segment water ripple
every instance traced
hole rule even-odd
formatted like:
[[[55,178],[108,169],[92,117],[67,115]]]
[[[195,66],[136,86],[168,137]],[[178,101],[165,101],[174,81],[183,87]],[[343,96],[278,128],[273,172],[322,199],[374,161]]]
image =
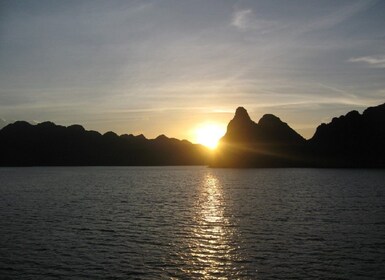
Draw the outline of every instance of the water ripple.
[[[385,274],[385,247],[383,236],[385,229],[385,202],[382,195],[385,178],[384,170],[268,169],[255,170],[213,169],[197,167],[131,168],[111,167],[87,168],[0,168],[0,274],[2,279],[83,278],[110,279],[382,279]]]

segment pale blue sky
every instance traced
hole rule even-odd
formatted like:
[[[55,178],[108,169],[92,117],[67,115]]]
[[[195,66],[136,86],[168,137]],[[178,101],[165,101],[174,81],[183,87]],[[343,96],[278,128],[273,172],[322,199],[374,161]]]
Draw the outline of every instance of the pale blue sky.
[[[76,123],[101,132],[112,130],[118,133],[143,133],[151,139],[162,133],[172,137],[192,139],[191,130],[200,123],[213,121],[228,124],[237,106],[244,106],[256,122],[265,113],[274,113],[307,138],[312,136],[317,125],[354,109],[362,111],[365,107],[385,103],[385,1],[320,1],[304,0],[280,1],[276,0],[254,1],[185,1],[178,0],[130,1],[34,1],[0,0],[0,124],[21,120],[41,122],[46,120],[65,125]]]

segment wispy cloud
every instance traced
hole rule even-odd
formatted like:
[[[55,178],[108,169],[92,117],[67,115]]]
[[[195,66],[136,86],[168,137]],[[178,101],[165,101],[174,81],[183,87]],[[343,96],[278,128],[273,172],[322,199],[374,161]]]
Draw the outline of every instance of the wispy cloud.
[[[238,10],[233,13],[232,18],[231,25],[243,31],[252,30],[258,31],[262,33],[267,33],[269,32],[277,26],[277,24],[275,21],[260,19],[258,19],[252,9],[244,9],[242,10]]]
[[[363,12],[369,8],[376,3],[376,0],[362,0],[358,1],[352,1],[345,5],[331,9],[328,9],[326,13],[320,13],[320,15],[312,17],[307,22],[301,21],[300,24],[287,24],[288,29],[286,29],[284,35],[291,37],[291,38],[306,34],[313,33],[322,30],[330,30],[342,23],[346,22],[350,19],[358,14]]]
[[[250,22],[253,18],[253,14],[251,9],[245,9],[247,10],[242,10],[234,12],[231,24],[236,27],[243,30],[249,28],[250,24]]]
[[[351,58],[347,61],[351,62],[360,63],[364,63],[374,68],[385,68],[385,55],[375,55],[373,56],[367,56],[361,57]]]
[[[359,13],[365,10],[376,2],[374,1],[358,1],[348,5],[341,7],[322,17],[307,25],[305,28],[306,31],[312,31],[331,28],[349,19]]]
[[[342,95],[343,96],[354,99],[356,96],[347,91],[340,88],[334,86],[328,85],[322,83],[318,83],[319,86],[328,90],[330,90],[334,92]]]

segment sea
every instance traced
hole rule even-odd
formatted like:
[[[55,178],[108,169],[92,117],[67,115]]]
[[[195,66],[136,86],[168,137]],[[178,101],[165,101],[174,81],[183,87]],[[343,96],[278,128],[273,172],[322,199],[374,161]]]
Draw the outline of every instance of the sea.
[[[385,170],[349,169],[217,169],[200,166],[178,167],[52,167],[0,168],[0,279],[385,279]]]

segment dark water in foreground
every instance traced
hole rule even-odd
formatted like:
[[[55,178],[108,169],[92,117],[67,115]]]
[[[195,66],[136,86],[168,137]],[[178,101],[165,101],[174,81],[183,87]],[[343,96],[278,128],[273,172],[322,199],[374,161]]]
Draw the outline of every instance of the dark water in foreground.
[[[385,275],[385,170],[267,169],[213,169],[202,167],[77,167],[73,168],[0,168],[0,275],[2,279],[54,279],[58,278],[125,279],[343,279],[384,279]]]

